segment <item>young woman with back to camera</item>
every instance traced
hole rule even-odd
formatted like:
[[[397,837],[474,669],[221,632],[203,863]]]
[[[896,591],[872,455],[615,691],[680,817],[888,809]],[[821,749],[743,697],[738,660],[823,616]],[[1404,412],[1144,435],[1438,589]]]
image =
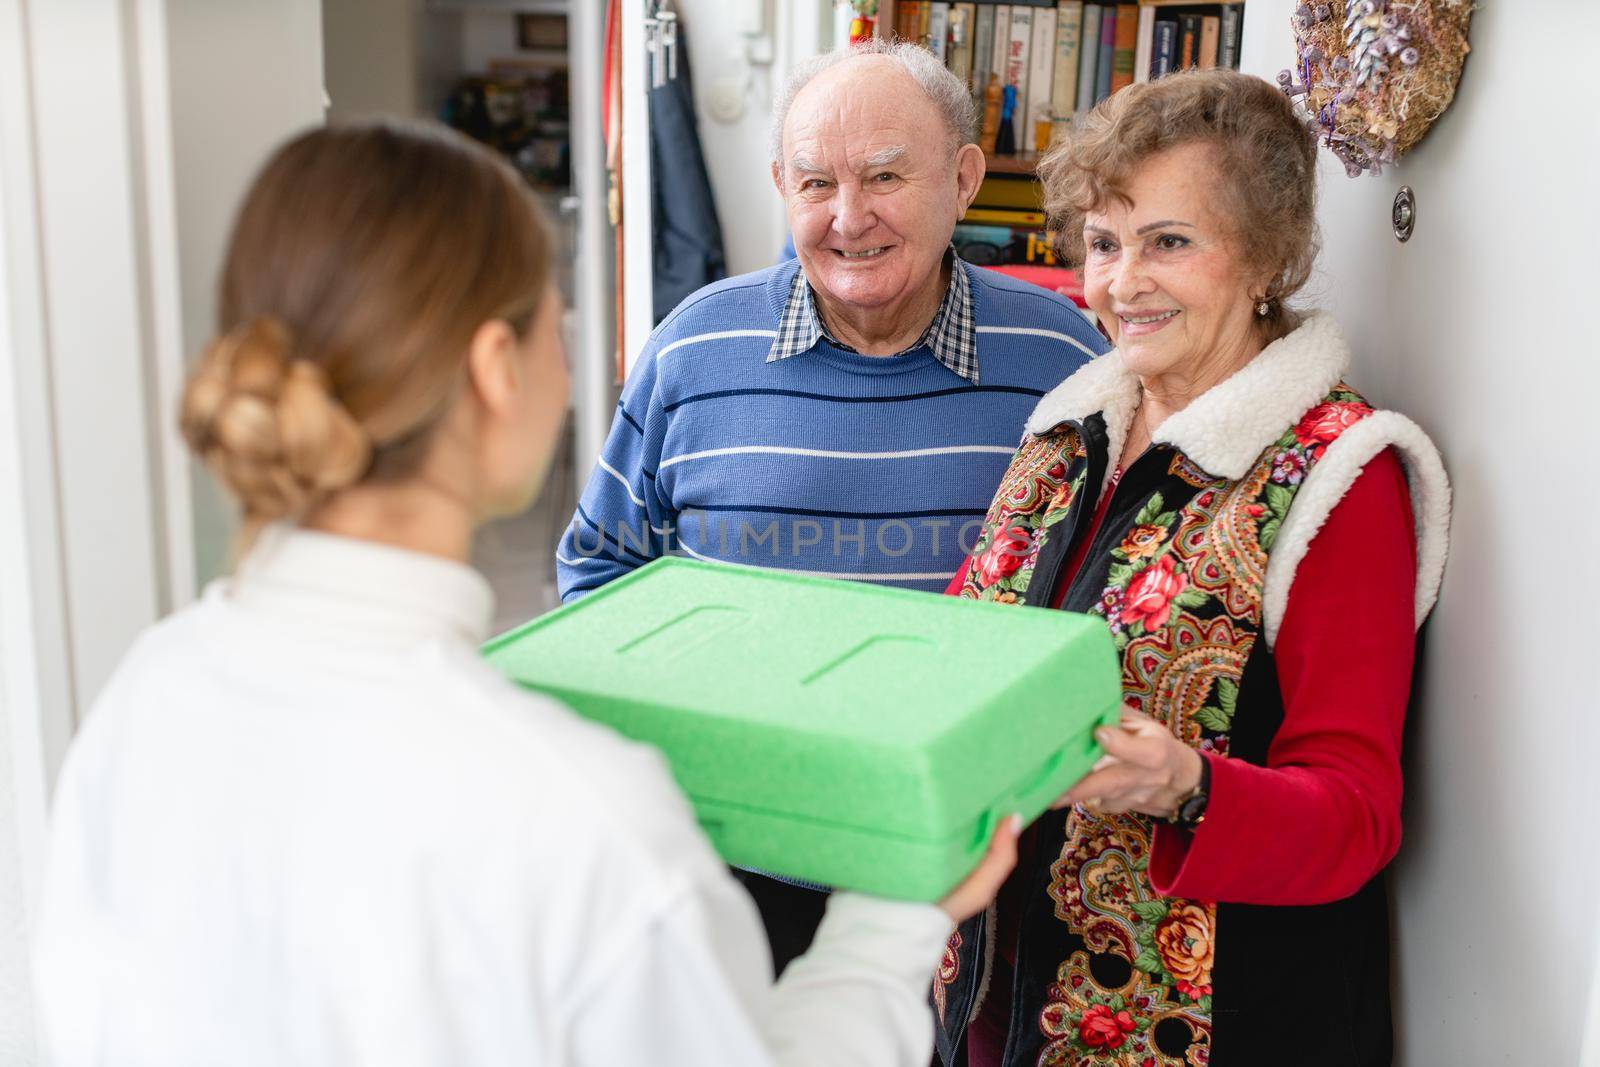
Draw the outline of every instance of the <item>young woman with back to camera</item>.
[[[710,848],[658,755],[509,684],[477,657],[492,612],[489,585],[466,563],[475,526],[527,507],[546,473],[569,394],[547,231],[529,193],[504,161],[439,127],[372,124],[313,130],[272,156],[242,204],[221,279],[219,329],[185,389],[181,423],[187,441],[241,504],[245,551],[235,573],[141,637],[105,689],[67,759],[58,788],[38,962],[42,1019],[55,1064],[483,1065],[488,1064],[927,1064],[932,1042],[927,986],[951,925],[984,907],[1015,859],[1015,826],[1002,829],[983,863],[940,907],[836,895],[813,949],[774,985],[757,912]]]

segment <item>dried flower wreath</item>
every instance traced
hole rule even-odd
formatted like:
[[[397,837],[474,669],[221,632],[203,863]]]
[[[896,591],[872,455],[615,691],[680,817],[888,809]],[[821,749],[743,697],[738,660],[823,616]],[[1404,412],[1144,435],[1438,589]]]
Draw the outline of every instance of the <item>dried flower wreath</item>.
[[[1337,0],[1327,3],[1299,3],[1290,21],[1296,37],[1298,70],[1279,73],[1278,83],[1297,103],[1307,126],[1344,164],[1348,175],[1379,174],[1386,163],[1391,165],[1418,143],[1452,101],[1469,46],[1466,34],[1473,6],[1470,0]]]

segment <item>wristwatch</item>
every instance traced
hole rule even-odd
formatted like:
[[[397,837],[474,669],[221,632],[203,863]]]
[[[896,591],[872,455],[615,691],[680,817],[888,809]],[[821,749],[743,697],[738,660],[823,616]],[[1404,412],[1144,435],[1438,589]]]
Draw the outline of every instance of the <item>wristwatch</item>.
[[[1195,789],[1179,802],[1177,809],[1166,819],[1169,824],[1184,830],[1194,830],[1204,821],[1209,799],[1209,792],[1211,777],[1210,761],[1202,755],[1202,768],[1199,782]]]

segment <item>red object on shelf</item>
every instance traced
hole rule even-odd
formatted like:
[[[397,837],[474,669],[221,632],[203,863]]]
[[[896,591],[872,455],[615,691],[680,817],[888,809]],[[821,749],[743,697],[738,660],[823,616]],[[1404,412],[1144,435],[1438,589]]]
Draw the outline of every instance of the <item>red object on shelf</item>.
[[[1003,265],[984,268],[1051,290],[1074,301],[1079,307],[1086,308],[1081,273],[1069,268],[1032,265]]]
[[[852,47],[874,37],[875,19],[862,16],[856,16],[851,19],[849,42]]]

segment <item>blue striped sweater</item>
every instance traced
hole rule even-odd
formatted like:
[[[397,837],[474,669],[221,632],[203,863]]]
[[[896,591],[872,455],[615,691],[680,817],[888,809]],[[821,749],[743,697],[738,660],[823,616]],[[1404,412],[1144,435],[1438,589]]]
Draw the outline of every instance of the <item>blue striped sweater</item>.
[[[1036,400],[1107,346],[1070,302],[1041,288],[968,265],[981,385],[973,385],[937,361],[924,344],[895,357],[860,356],[821,338],[811,350],[783,361],[766,362],[798,262],[711,284],[685,300],[652,334],[624,390],[607,442],[557,552],[558,584],[566,603],[665,553],[934,591],[942,590],[972,547],[991,499]]]

